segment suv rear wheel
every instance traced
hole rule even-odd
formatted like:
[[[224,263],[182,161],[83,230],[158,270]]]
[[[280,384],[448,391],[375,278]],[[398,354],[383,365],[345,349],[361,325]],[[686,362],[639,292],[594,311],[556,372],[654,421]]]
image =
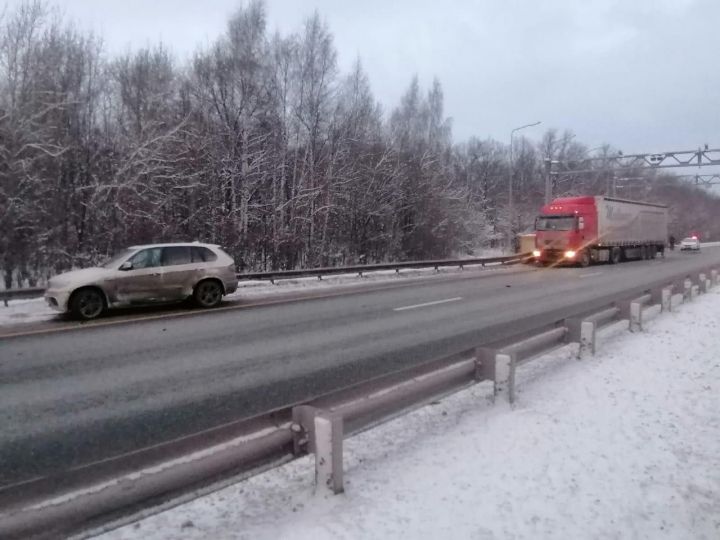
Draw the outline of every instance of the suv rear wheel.
[[[218,306],[222,300],[223,294],[223,289],[221,284],[217,281],[213,279],[208,279],[197,284],[194,290],[193,297],[194,300],[197,305],[204,308],[210,308]]]

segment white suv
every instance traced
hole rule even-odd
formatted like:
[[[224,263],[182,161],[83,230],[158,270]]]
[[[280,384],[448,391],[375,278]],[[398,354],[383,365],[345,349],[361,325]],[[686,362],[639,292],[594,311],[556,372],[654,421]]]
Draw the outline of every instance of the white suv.
[[[135,246],[128,248],[98,267],[72,271],[57,275],[50,280],[45,295],[46,301],[52,308],[62,312],[70,312],[74,317],[85,320],[94,319],[108,308],[123,307],[145,304],[174,302],[192,298],[198,306],[209,308],[219,305],[223,296],[235,292],[238,283],[233,259],[216,245],[196,243],[175,243]]]

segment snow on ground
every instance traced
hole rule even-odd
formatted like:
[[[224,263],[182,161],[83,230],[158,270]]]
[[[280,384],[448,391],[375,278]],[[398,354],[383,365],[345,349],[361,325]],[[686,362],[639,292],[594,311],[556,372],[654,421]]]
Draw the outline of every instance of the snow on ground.
[[[0,302],[0,326],[46,321],[55,318],[58,313],[50,309],[43,298],[37,298],[33,299],[10,300],[7,307]]]
[[[468,253],[461,253],[457,255],[457,258],[463,259],[472,258],[478,258],[482,257],[484,258],[505,256],[513,253],[502,247],[494,248],[486,248],[481,246],[479,247],[471,248]]]
[[[522,367],[518,375],[518,400],[514,408],[503,402],[490,404],[488,384],[479,385],[345,441],[346,493],[332,497],[312,492],[313,462],[309,456],[101,536],[105,540],[138,539],[363,539],[367,538],[581,539],[718,539],[720,534],[720,293],[716,290],[673,314],[657,317],[643,334],[621,333],[607,339],[595,358],[578,361],[568,354],[553,353]]]

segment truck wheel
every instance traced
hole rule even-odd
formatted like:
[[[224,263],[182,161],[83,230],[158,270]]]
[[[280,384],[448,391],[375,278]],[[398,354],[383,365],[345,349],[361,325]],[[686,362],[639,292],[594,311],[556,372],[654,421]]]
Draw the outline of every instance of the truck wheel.
[[[584,268],[589,266],[591,261],[590,254],[588,250],[583,250],[580,254],[579,262],[580,266]]]
[[[621,252],[620,248],[616,247],[612,247],[610,251],[610,263],[613,264],[617,264],[621,262]]]

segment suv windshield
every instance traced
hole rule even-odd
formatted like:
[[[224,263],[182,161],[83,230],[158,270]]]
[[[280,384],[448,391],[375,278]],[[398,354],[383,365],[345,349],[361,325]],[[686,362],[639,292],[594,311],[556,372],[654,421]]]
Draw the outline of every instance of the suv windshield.
[[[100,265],[104,268],[113,268],[123,263],[135,250],[130,249],[126,249],[111,257]]]
[[[537,218],[536,223],[536,230],[541,231],[566,231],[574,229],[575,225],[575,217],[560,217],[542,216]]]

